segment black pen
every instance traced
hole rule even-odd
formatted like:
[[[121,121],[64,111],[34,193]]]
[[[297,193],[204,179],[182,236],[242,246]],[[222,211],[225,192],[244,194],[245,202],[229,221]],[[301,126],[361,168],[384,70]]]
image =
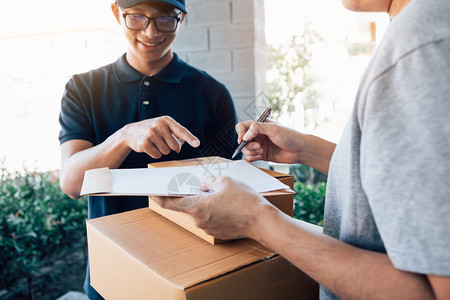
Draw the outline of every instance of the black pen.
[[[269,107],[268,107],[257,120],[256,122],[266,122],[266,121],[269,116],[271,112],[271,108]],[[236,156],[245,146],[248,142],[249,141],[242,141],[232,156],[232,159],[236,157]]]

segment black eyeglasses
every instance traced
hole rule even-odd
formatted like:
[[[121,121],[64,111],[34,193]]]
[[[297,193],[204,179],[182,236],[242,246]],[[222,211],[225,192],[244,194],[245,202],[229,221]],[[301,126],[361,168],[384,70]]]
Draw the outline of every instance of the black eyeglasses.
[[[148,17],[143,15],[135,14],[124,13],[123,16],[126,25],[128,29],[135,30],[145,30],[153,19],[155,26],[158,31],[163,32],[174,32],[177,28],[178,24],[181,20],[180,17],[169,16],[165,16],[153,18]]]

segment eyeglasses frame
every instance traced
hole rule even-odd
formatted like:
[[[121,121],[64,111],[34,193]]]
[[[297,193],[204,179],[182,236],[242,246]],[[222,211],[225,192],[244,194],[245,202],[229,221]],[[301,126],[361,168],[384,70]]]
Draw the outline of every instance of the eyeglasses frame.
[[[145,30],[149,25],[151,21],[153,21],[155,25],[155,27],[158,31],[166,33],[171,33],[176,31],[181,20],[180,16],[164,16],[164,18],[168,17],[176,19],[177,21],[176,25],[174,30],[170,31],[163,31],[159,29],[156,22],[154,21],[158,18],[160,18],[163,16],[159,17],[147,17],[147,16],[134,13],[123,13],[122,15],[124,19],[125,24],[128,29],[136,31]],[[126,16],[129,15],[136,15],[141,16],[146,18],[147,20],[145,27],[141,29],[133,29],[129,27],[126,21]]]

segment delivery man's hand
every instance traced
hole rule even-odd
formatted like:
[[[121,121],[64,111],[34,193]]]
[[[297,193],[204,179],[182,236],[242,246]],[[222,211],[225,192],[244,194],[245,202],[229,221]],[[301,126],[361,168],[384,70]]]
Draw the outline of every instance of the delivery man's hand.
[[[122,131],[127,145],[136,152],[146,153],[153,158],[158,159],[163,155],[167,155],[172,151],[179,153],[185,141],[193,147],[197,147],[200,145],[200,141],[192,133],[169,116],[163,116],[129,124],[124,127]]]
[[[189,214],[193,219],[198,227],[203,229],[206,233],[222,239],[232,238],[247,237],[254,238],[258,230],[259,225],[257,223],[261,215],[260,211],[264,209],[277,209],[250,187],[242,183],[227,177],[215,178],[209,177],[202,183],[202,189],[211,193],[202,193],[196,196],[182,198],[168,197],[152,197],[161,207],[179,211]]]

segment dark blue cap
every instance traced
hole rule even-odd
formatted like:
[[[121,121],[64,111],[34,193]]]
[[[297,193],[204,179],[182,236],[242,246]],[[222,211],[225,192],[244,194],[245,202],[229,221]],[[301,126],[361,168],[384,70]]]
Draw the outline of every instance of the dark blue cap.
[[[185,6],[185,0],[117,0],[119,7],[124,8],[129,8],[137,4],[144,2],[150,2],[166,4],[175,7],[179,9],[184,13],[187,14],[187,10]]]

